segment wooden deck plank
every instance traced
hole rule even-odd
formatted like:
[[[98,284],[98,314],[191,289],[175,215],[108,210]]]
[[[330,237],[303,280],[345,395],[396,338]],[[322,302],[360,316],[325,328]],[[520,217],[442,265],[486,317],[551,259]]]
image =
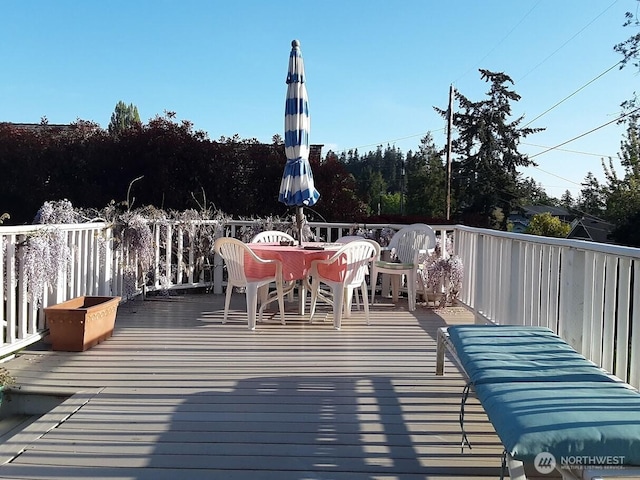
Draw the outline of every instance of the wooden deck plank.
[[[311,471],[302,470],[296,471],[245,469],[241,471],[237,470],[210,469],[156,468],[118,468],[37,466],[27,465],[12,465],[3,468],[0,472],[0,480],[68,480],[72,478],[76,480],[173,480],[177,479],[202,480],[222,479],[227,480],[245,480],[249,479],[266,480],[420,480],[436,479],[441,480],[460,480],[461,478],[478,480],[498,478],[494,471],[483,467],[465,468],[459,468],[454,471],[444,468],[430,475],[406,473],[401,476],[385,474],[348,472],[322,472],[315,469]]]
[[[221,324],[223,296],[193,295],[163,300],[129,302],[120,306],[113,338],[82,353],[51,352],[44,348],[29,349],[7,364],[19,384],[34,389],[97,392],[56,427],[24,447],[24,451],[0,468],[0,479],[20,478],[41,479],[72,478],[147,479],[204,478],[284,480],[293,479],[398,479],[499,478],[502,447],[479,404],[471,397],[465,409],[465,425],[474,449],[461,452],[459,416],[460,401],[464,378],[448,363],[446,377],[435,377],[435,340],[438,327],[451,323],[472,323],[472,316],[461,309],[434,311],[421,307],[410,313],[401,305],[379,304],[372,308],[371,325],[367,326],[361,311],[343,320],[343,330],[333,330],[328,309],[322,314],[327,321],[310,324],[303,318],[288,312],[286,326],[271,321],[259,324],[255,333],[246,330],[243,296],[234,295],[232,307],[241,310],[233,316],[238,322]]]

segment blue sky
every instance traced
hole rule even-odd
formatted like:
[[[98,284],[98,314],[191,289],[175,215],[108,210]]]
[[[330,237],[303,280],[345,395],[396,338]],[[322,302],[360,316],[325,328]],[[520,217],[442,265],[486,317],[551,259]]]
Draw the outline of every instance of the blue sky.
[[[524,125],[578,90],[582,90],[529,125],[547,129],[524,140],[521,151],[533,156],[614,120],[620,112],[619,104],[640,89],[639,74],[631,68],[608,70],[622,58],[612,48],[636,32],[622,26],[625,12],[638,9],[636,0],[447,0],[335,0],[287,2],[276,0],[111,0],[107,1],[55,0],[3,0],[0,10],[0,121],[37,123],[45,115],[50,123],[68,123],[79,119],[95,121],[106,128],[117,101],[136,104],[144,122],[165,111],[175,111],[179,120],[189,120],[212,139],[236,134],[270,143],[273,134],[283,135],[286,68],[292,39],[300,39],[308,81],[311,121],[311,140],[337,152],[354,148],[364,153],[381,145],[394,145],[404,152],[417,149],[421,137],[430,130],[438,146],[445,144],[445,123],[432,106],[446,108],[450,84],[472,101],[483,100],[488,89],[477,68],[507,73],[515,82],[513,89],[523,98],[512,106],[514,118],[524,114]],[[550,195],[559,196],[567,189],[576,194],[589,170],[602,180],[601,158],[618,154],[624,128],[613,124],[534,159],[540,166],[522,171],[542,184]]]

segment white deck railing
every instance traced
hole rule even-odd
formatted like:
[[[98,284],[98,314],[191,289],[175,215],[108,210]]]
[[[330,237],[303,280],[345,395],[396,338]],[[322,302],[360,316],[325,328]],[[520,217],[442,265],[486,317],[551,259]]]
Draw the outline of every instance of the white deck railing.
[[[460,300],[475,312],[480,321],[549,326],[588,358],[637,388],[640,384],[640,249],[620,247],[589,242],[555,239],[458,226],[433,226],[438,235],[453,234],[455,252],[462,258],[465,274]],[[0,269],[4,299],[0,313],[1,330],[0,356],[7,355],[41,338],[47,332],[42,308],[81,295],[116,295],[126,298],[131,292],[124,265],[137,263],[129,261],[130,252],[113,248],[111,226],[103,223],[54,226],[64,232],[73,260],[61,275],[57,285],[47,286],[40,306],[29,300],[22,258],[24,239],[52,225],[0,228]],[[135,284],[134,293],[141,294],[150,291],[207,287],[215,293],[223,292],[223,271],[221,261],[213,256],[198,258],[189,241],[189,228],[183,223],[162,222],[153,226],[155,253],[152,267],[153,281]],[[341,236],[353,233],[354,224],[311,223],[312,232],[322,241],[333,241]],[[224,225],[224,235],[240,238],[252,221],[231,221]],[[402,225],[361,224],[357,226],[375,231],[385,227],[400,228]]]
[[[457,226],[455,246],[464,263],[466,273],[462,293],[462,302],[473,309],[479,319],[504,324],[539,325],[549,327],[590,360],[635,387],[640,387],[640,249],[615,246],[577,240],[556,239]]]
[[[112,250],[110,241],[111,229],[101,222],[73,225],[40,225],[13,227],[0,227],[0,280],[2,280],[2,296],[3,302],[0,309],[0,323],[3,327],[0,331],[0,357],[10,354],[40,339],[46,330],[43,308],[77,296],[88,295],[117,295],[122,271],[118,268],[120,255]],[[63,235],[69,250],[71,260],[60,273],[57,285],[44,285],[44,294],[40,304],[33,300],[28,289],[27,273],[25,267],[25,243],[28,238],[54,228]]]

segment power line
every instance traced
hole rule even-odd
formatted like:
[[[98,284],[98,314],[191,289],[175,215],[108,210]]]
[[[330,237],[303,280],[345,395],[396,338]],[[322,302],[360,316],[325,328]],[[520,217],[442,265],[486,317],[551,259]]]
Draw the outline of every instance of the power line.
[[[582,186],[582,184],[568,179],[547,171],[543,169],[536,166],[532,166],[529,168],[534,168],[544,173],[552,176],[575,185]],[[559,188],[563,188],[565,187],[561,187]]]
[[[603,72],[593,79],[576,90],[572,93],[561,100],[527,123],[527,124],[522,127],[525,128],[558,106],[585,88],[592,83],[597,80],[620,64],[622,62],[620,61],[615,64]]]
[[[530,159],[534,158],[549,152],[558,148],[590,134],[602,128],[618,121],[628,116],[640,111],[640,107],[627,113],[623,114],[616,118],[610,121],[591,130],[572,138],[553,147],[551,147],[543,151],[528,157]]]
[[[604,154],[578,151],[566,149],[556,148],[556,150],[564,152],[584,155],[591,156],[595,156],[603,158],[604,157],[609,157],[613,156],[609,154]],[[530,146],[547,149],[548,148],[553,148],[544,145],[532,144],[531,143],[521,142],[521,145],[525,145]]]

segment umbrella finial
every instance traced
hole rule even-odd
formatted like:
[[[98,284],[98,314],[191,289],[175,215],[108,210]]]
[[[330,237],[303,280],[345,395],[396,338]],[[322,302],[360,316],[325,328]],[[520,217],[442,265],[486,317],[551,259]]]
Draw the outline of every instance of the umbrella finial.
[[[300,46],[300,42],[296,39],[294,39],[291,43],[292,47],[295,48],[299,48]]]

